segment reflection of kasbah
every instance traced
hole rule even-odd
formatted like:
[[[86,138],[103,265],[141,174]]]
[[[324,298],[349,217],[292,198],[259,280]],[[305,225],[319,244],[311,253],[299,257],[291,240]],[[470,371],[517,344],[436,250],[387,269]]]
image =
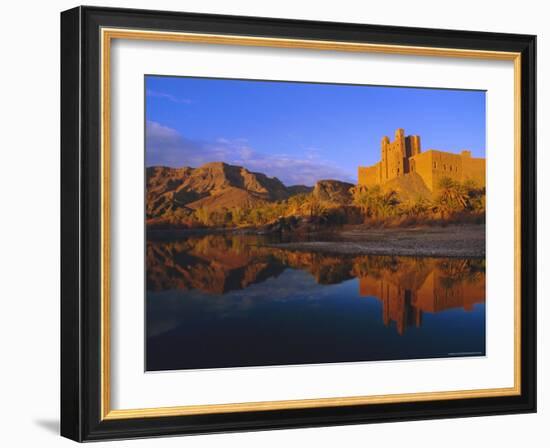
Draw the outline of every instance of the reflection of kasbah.
[[[411,263],[408,269],[406,260],[399,264],[399,270],[378,270],[372,275],[367,274],[359,277],[360,296],[376,297],[381,300],[383,308],[383,321],[385,325],[395,322],[398,333],[402,335],[408,326],[421,326],[423,312],[434,313],[454,308],[462,308],[467,311],[471,311],[476,303],[485,303],[485,276],[479,271],[467,260],[431,261],[426,260],[424,264]]]
[[[479,188],[485,187],[485,158],[472,158],[469,150],[463,150],[460,154],[456,154],[433,149],[422,152],[421,148],[420,137],[416,135],[406,136],[403,129],[398,129],[395,133],[395,139],[392,143],[387,136],[383,137],[381,143],[381,160],[371,167],[358,167],[358,184],[368,186],[381,185],[397,177],[418,174],[422,179],[430,191],[434,191],[442,178],[449,178],[461,182],[473,180]]]

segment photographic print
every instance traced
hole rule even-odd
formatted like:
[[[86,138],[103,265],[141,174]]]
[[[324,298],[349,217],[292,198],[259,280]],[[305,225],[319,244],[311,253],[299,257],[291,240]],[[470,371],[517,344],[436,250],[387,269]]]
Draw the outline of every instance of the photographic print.
[[[486,91],[146,75],[145,80],[146,371],[380,361],[485,356],[486,347],[485,319]]]

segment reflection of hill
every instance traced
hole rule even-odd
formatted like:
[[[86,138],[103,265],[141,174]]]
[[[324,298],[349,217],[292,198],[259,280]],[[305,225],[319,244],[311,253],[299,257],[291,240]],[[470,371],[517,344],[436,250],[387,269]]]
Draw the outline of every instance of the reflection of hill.
[[[352,260],[343,260],[338,256],[330,256],[316,253],[296,252],[256,245],[252,237],[248,237],[246,245],[242,238],[223,235],[208,235],[201,238],[166,242],[147,242],[147,289],[155,291],[173,289],[197,289],[208,292],[221,294],[233,290],[242,289],[252,284],[261,282],[271,277],[276,277],[286,268],[300,269],[311,273],[319,284],[335,284],[354,277],[352,273]]]
[[[273,255],[285,265],[291,268],[303,270],[309,272],[315,279],[317,283],[327,285],[340,283],[355,277],[352,273],[353,259],[335,255],[317,253],[300,251],[295,251],[273,248],[269,248]]]
[[[177,289],[184,290],[196,289],[215,294],[223,294],[233,290],[238,290],[280,275],[287,268],[297,269],[309,272],[319,284],[335,284],[354,278],[359,279],[359,296],[373,296],[382,302],[384,324],[395,322],[398,331],[401,335],[408,326],[421,326],[423,312],[435,313],[452,308],[472,309],[474,304],[485,302],[485,277],[484,262],[479,260],[444,259],[380,256],[346,256],[289,250],[261,245],[261,240],[257,237],[224,235],[216,234],[170,242],[152,241],[147,242],[147,289],[153,291]]]
[[[183,241],[167,242],[147,242],[147,289],[155,291],[171,289],[198,289],[208,292],[220,294],[233,290],[243,289],[252,284],[261,282],[271,277],[279,275],[286,267],[274,259],[267,250],[262,254],[252,248],[231,244],[232,240],[222,236],[210,235],[201,239],[192,239]]]

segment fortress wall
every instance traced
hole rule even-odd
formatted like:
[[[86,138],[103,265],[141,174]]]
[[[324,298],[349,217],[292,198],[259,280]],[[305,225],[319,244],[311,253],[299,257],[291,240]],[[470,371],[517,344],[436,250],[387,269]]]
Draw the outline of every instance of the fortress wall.
[[[436,190],[439,186],[441,179],[446,178],[450,178],[456,181],[461,182],[463,170],[462,163],[462,158],[460,155],[433,150],[432,151],[432,168],[433,172],[432,177],[432,190]]]
[[[435,150],[429,150],[411,158],[412,162],[411,172],[416,172],[422,177],[429,189],[433,191],[438,188],[440,180],[445,177],[450,178],[458,182],[463,182],[468,179],[474,180],[480,187],[485,186],[485,159],[470,157],[469,152],[465,151],[461,154],[456,154]]]
[[[358,167],[358,184],[367,186],[380,185],[380,162],[374,165],[369,167]]]
[[[486,163],[485,159],[481,158],[473,158],[468,156],[462,155],[462,164],[463,168],[462,173],[462,181],[471,180],[475,181],[479,187],[485,187],[486,183]]]
[[[433,173],[432,168],[433,164],[432,159],[432,152],[425,152],[417,155],[412,158],[412,162],[411,171],[417,173],[424,181],[429,190],[433,191]]]

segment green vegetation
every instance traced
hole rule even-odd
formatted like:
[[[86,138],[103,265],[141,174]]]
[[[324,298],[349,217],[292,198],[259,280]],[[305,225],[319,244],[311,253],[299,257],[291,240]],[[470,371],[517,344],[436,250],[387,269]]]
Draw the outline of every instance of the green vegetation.
[[[392,216],[396,216],[399,212],[399,207],[400,203],[396,192],[392,190],[385,192],[378,186],[368,187],[361,185],[357,185],[350,190],[353,198],[353,204],[359,208],[365,218],[387,218]]]
[[[314,193],[299,194],[282,201],[272,202],[263,202],[251,207],[239,207],[210,209],[203,207],[195,210],[179,208],[161,220],[149,221],[151,227],[161,228],[165,226],[172,228],[223,227],[229,228],[275,226],[280,230],[301,230],[308,231],[321,227],[348,224],[364,224],[372,226],[402,227],[416,225],[427,225],[455,223],[483,223],[485,216],[485,189],[477,187],[474,182],[468,181],[460,183],[448,178],[442,178],[432,200],[421,196],[413,200],[402,200],[396,191],[383,189],[379,186],[367,187],[358,184],[349,190],[349,201],[345,203],[319,199]]]
[[[469,212],[473,214],[485,214],[485,188],[479,188],[474,181],[468,181],[461,183],[452,180],[448,178],[444,178],[440,181],[438,193],[434,205],[434,210],[440,213],[442,218],[448,218],[457,213]]]
[[[429,200],[422,196],[410,201],[400,201],[398,194],[394,190],[384,191],[379,186],[367,187],[359,185],[352,188],[353,205],[360,209],[365,223],[372,224],[402,226],[420,224],[444,224],[454,222],[484,222],[485,212],[485,188],[479,188],[472,180],[461,183],[448,178],[441,178],[439,187],[433,199]]]
[[[191,220],[197,221],[205,226],[226,227],[256,227],[266,225],[288,217],[299,217],[318,218],[323,216],[327,210],[326,205],[311,194],[300,194],[283,201],[273,202],[265,202],[253,207],[234,207],[229,209],[217,210],[209,210],[205,208],[200,208],[194,211],[190,216]]]

